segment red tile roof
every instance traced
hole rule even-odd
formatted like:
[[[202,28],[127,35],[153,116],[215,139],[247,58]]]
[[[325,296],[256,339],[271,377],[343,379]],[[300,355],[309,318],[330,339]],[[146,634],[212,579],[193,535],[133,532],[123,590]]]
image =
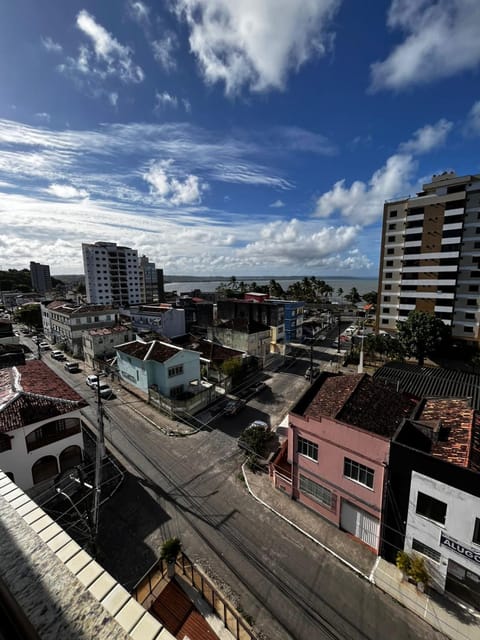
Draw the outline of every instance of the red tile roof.
[[[0,432],[6,432],[44,420],[68,413],[87,405],[86,401],[41,361],[33,360],[19,366],[0,370]]]
[[[177,347],[155,340],[147,343],[137,341],[133,341],[116,347],[117,350],[128,355],[144,361],[149,360],[154,360],[158,362],[164,362],[180,352],[181,348]]]
[[[325,416],[385,437],[392,437],[402,420],[411,414],[419,400],[376,383],[368,374],[352,374],[354,375],[336,376],[327,378],[306,410],[304,415],[314,418],[320,418]]]
[[[431,455],[462,467],[469,467],[472,453],[472,438],[475,421],[475,412],[468,399],[450,398],[431,398],[426,400],[420,413],[417,417],[417,421],[430,427],[438,434],[438,440],[432,445]]]

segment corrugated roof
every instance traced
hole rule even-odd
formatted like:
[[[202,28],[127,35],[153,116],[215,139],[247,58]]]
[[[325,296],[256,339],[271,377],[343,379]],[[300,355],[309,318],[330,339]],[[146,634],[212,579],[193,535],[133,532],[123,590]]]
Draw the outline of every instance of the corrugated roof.
[[[164,362],[180,352],[181,348],[155,340],[150,342],[133,341],[116,347],[117,350],[128,355],[141,360],[154,360],[158,362]]]
[[[480,375],[461,371],[436,367],[422,367],[413,364],[395,363],[389,363],[377,370],[374,375],[375,380],[419,397],[435,397],[470,398],[473,409],[480,410]]]

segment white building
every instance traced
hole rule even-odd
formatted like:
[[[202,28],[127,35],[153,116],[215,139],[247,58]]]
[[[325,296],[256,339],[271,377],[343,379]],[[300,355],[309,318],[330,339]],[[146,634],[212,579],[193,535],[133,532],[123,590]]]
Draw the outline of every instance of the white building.
[[[83,332],[83,353],[85,361],[90,367],[95,368],[104,360],[115,357],[115,348],[119,345],[132,340],[132,332],[130,328],[124,326],[118,325],[119,326],[92,329]]]
[[[433,588],[441,592],[447,590],[462,597],[462,591],[468,592],[469,600],[476,597],[476,606],[480,608],[480,498],[413,470],[412,475],[405,543],[405,550],[412,550],[425,556]]]
[[[185,316],[185,310],[173,307],[170,304],[165,303],[156,305],[143,305],[139,307],[122,310],[122,314],[130,318],[134,329],[138,331],[152,331],[166,337],[171,338],[184,335],[186,331]]]
[[[94,244],[82,244],[87,302],[94,304],[111,304],[125,306],[142,303],[142,296],[139,261],[137,250],[107,242],[98,242]]]
[[[83,454],[82,420],[80,411],[87,403],[66,383],[41,361],[31,360],[24,365],[0,370],[0,467],[22,490],[31,490],[34,486],[50,482],[59,473],[81,463]]]
[[[118,308],[104,305],[79,305],[66,301],[54,301],[46,305],[41,304],[43,330],[46,337],[53,343],[64,343],[66,349],[76,355],[81,356],[83,347],[82,338],[83,332],[88,330],[114,326],[118,324]]]
[[[397,321],[405,320],[410,312],[416,310],[434,314],[452,328],[452,337],[479,345],[480,308],[478,301],[480,286],[480,174],[460,177],[453,172],[446,172],[431,179],[415,197],[409,197],[386,203],[384,208],[379,279],[379,299],[377,307],[377,325],[382,331],[395,332]]]

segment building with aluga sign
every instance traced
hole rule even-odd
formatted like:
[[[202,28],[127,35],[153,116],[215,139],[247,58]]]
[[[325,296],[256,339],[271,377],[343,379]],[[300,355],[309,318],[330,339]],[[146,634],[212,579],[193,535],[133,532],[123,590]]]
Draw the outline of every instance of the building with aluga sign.
[[[432,586],[439,591],[450,591],[480,609],[480,498],[417,472],[413,470],[411,485],[405,544],[405,549],[422,554],[426,559]]]

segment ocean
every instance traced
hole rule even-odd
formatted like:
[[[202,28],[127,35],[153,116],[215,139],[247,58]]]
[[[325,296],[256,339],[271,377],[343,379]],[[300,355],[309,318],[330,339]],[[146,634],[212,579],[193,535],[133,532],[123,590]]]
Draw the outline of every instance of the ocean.
[[[326,277],[322,278],[317,275],[317,280],[323,280],[334,289],[333,300],[337,298],[337,292],[339,288],[343,289],[344,294],[348,293],[354,286],[361,295],[371,291],[377,291],[378,285],[378,279],[366,278],[346,278]],[[199,289],[203,292],[213,292],[223,283],[229,282],[230,277],[222,281],[199,281],[171,282],[165,283],[164,288],[166,292],[189,293],[195,289]],[[282,287],[285,290],[294,283],[302,280],[303,278],[284,279],[277,278],[277,281]],[[255,280],[257,284],[264,285],[269,283],[271,279],[263,279],[259,278]],[[244,279],[244,282],[248,283],[254,280]],[[237,282],[243,281],[241,277],[238,277]]]

